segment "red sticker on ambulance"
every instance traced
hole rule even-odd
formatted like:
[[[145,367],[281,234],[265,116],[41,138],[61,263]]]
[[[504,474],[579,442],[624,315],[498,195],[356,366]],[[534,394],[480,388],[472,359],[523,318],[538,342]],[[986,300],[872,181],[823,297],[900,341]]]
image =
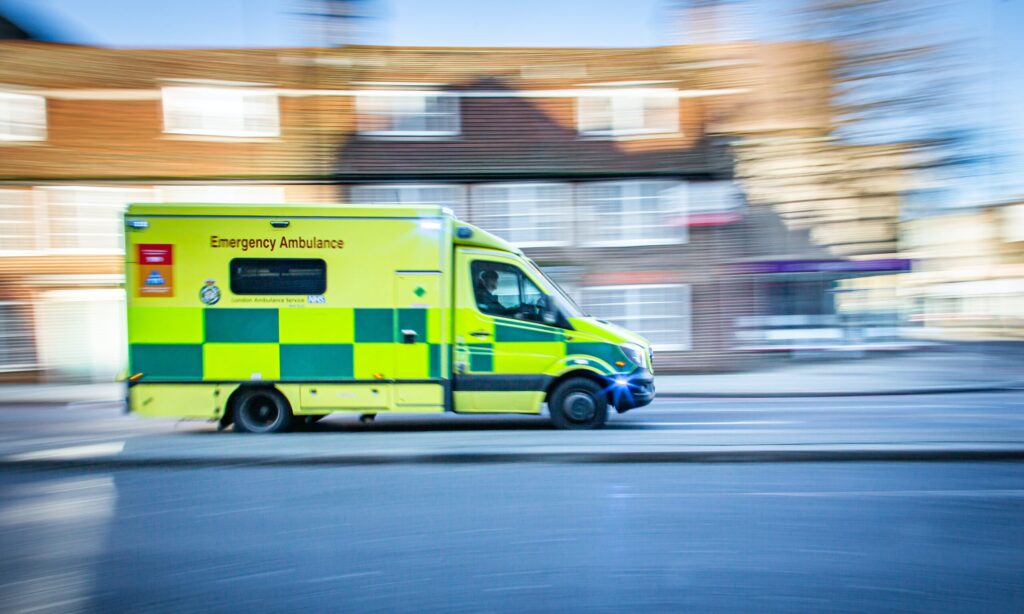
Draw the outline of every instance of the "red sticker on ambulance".
[[[138,261],[140,265],[171,265],[173,260],[173,245],[169,244],[137,244],[138,252]]]
[[[137,265],[138,270],[137,295],[151,297],[159,296],[166,297],[173,297],[173,244],[138,244],[137,249],[138,260]]]

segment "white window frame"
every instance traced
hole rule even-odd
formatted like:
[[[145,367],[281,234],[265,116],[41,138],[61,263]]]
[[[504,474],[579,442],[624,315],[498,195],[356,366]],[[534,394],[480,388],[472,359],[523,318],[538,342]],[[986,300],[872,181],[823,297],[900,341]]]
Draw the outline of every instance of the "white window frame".
[[[510,190],[530,188],[557,187],[565,189],[567,194],[565,210],[545,211],[543,206],[531,210],[527,215],[544,217],[549,216],[562,221],[565,228],[564,239],[549,241],[545,240],[517,241],[506,237],[502,237],[520,247],[526,248],[537,247],[555,247],[568,246],[572,244],[573,212],[573,203],[574,193],[572,184],[560,182],[501,182],[499,183],[482,183],[473,185],[470,194],[471,209],[473,214],[471,221],[484,229],[501,236],[500,232],[488,228],[487,218],[503,217],[510,218],[515,217],[507,213],[503,215],[494,215],[484,211],[485,203],[479,196],[481,191],[490,188],[498,188]],[[509,201],[520,202],[513,198],[505,200],[506,206]],[[493,206],[487,203],[486,208]]]
[[[0,255],[25,255],[39,252],[43,239],[42,228],[43,222],[37,194],[33,189],[0,189],[0,209],[4,210],[13,209],[27,209],[29,214],[19,219],[9,218],[0,214],[0,236],[5,235],[10,227],[27,225],[31,228],[24,236],[30,240],[30,247],[19,249],[12,249],[5,246],[4,242],[0,239]],[[16,203],[12,204],[4,197],[11,194],[17,199],[25,199],[23,204]]]
[[[588,309],[587,293],[593,291],[607,292],[612,291],[620,291],[625,293],[622,304],[626,305],[627,316],[623,319],[608,318],[609,321],[642,334],[642,328],[630,324],[638,320],[644,320],[665,319],[683,317],[686,323],[686,329],[680,331],[680,340],[676,343],[661,343],[650,339],[653,349],[657,351],[690,351],[692,347],[692,291],[691,284],[681,283],[670,283],[666,284],[635,284],[592,286],[580,286],[580,302],[584,309]],[[682,290],[684,296],[679,303],[684,310],[680,315],[646,316],[629,312],[640,302],[628,300],[630,291],[669,288]]]
[[[585,212],[586,222],[583,229],[582,245],[588,247],[637,247],[685,244],[689,242],[689,231],[685,223],[674,229],[678,236],[654,238],[593,239],[587,229],[603,222],[600,215],[592,210],[592,204],[599,201],[586,197],[587,187],[616,186],[639,186],[643,184],[662,183],[666,184],[665,192],[672,192],[670,198],[674,198],[678,204],[678,210],[666,212],[672,214],[684,221],[687,215],[687,201],[688,195],[686,182],[663,180],[620,180],[616,181],[588,182],[577,184],[577,210]],[[633,226],[639,228],[660,228],[664,225],[654,226]],[[622,212],[615,217],[626,217],[629,212]],[[639,196],[626,196],[625,199],[639,199]],[[659,195],[658,200],[667,197]],[[620,224],[619,228],[625,227]]]
[[[156,200],[154,190],[147,188],[130,188],[99,186],[48,186],[35,189],[42,195],[40,202],[45,204],[45,217],[47,226],[46,243],[41,250],[50,253],[96,255],[120,255],[124,253],[124,242],[123,207],[134,202],[151,202]],[[87,233],[91,236],[115,236],[117,247],[59,247],[54,239],[55,228],[53,212],[54,206],[53,195],[64,191],[69,192],[122,193],[127,197],[112,220],[101,216],[84,218],[78,214],[72,218],[60,218],[61,221],[72,221],[77,227],[81,219],[108,221],[112,221],[112,227],[116,229],[113,234],[101,233]],[[79,213],[83,207],[109,211],[115,208],[105,204],[87,203],[73,203]]]
[[[450,208],[461,220],[469,220],[469,187],[463,184],[441,183],[416,183],[414,184],[357,184],[348,186],[349,201],[355,204],[386,204],[390,202],[394,204],[413,205],[439,205]],[[426,189],[455,189],[458,198],[453,202],[439,202],[427,199],[416,198],[410,199],[404,196],[410,193],[417,192]],[[367,200],[356,197],[357,190],[395,190],[399,196],[398,201],[382,201],[373,199]]]
[[[396,90],[381,90],[375,91],[365,90],[357,93],[355,99],[357,130],[360,135],[368,136],[418,138],[437,137],[453,137],[461,134],[461,102],[459,94],[451,92]],[[382,100],[404,100],[410,101],[418,98],[424,100],[423,107],[427,98],[445,98],[454,100],[454,108],[446,114],[452,115],[454,128],[449,130],[420,130],[382,129],[367,125],[366,117],[372,115],[399,116],[404,114],[400,111],[383,110],[377,106]],[[426,115],[425,110],[419,114]]]
[[[46,98],[40,95],[8,91],[0,91],[0,142],[32,142],[45,141],[47,137],[47,109]],[[21,106],[17,103],[28,103],[29,112],[27,117],[19,118],[15,116],[15,106]],[[16,126],[28,126],[31,131],[31,134],[22,134],[15,130]]]
[[[641,136],[665,134],[679,134],[679,98],[677,90],[664,88],[647,89],[599,90],[581,93],[577,98],[576,110],[578,131],[580,135],[591,137],[614,137]],[[646,100],[666,101],[666,105],[673,108],[670,125],[662,127],[646,127],[646,115],[657,110],[647,108]],[[595,119],[594,114],[598,112],[588,107],[597,100],[607,100],[610,128],[590,128]],[[633,125],[630,114],[638,114],[642,118],[641,125]]]
[[[280,114],[278,93],[271,89],[239,86],[189,85],[170,85],[162,87],[161,94],[164,133],[175,135],[239,138],[271,138],[280,136]],[[260,99],[265,106],[267,129],[245,128],[247,108]],[[201,115],[205,115],[202,126],[174,125],[180,121],[179,114],[194,111]],[[222,108],[214,113],[207,113],[212,105],[218,105]],[[234,120],[237,126],[233,126],[229,120]],[[203,101],[203,96],[213,100]]]

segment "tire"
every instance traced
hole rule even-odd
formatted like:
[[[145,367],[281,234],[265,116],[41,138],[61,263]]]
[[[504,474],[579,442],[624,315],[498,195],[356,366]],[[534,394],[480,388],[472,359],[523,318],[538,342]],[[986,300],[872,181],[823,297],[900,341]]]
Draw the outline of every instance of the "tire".
[[[289,430],[293,424],[293,417],[288,401],[276,390],[272,388],[252,388],[240,392],[234,403],[234,425],[237,432],[265,434],[283,432]]]
[[[601,429],[607,420],[608,410],[608,403],[602,387],[591,379],[577,377],[562,381],[549,397],[548,403],[551,420],[554,426],[559,429]]]

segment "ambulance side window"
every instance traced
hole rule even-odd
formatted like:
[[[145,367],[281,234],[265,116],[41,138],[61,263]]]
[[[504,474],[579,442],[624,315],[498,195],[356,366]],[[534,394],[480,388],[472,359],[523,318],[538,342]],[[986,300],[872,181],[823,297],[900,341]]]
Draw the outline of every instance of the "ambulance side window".
[[[510,264],[479,260],[473,262],[471,266],[474,294],[478,309],[484,314],[506,317],[540,321],[538,306],[545,296],[530,279],[525,276],[521,270]]]
[[[234,258],[230,264],[230,285],[232,293],[239,295],[322,295],[326,289],[326,262],[321,259],[269,258]]]

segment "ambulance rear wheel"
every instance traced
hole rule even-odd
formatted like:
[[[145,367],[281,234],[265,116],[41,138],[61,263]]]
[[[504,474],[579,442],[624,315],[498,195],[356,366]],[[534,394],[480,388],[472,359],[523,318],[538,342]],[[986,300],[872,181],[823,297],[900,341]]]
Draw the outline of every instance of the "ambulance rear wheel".
[[[590,379],[579,377],[569,379],[561,383],[548,398],[549,410],[552,423],[557,429],[598,429],[603,427],[607,419],[608,403],[601,386]]]
[[[236,431],[250,433],[273,433],[285,431],[291,427],[293,418],[288,402],[280,393],[273,389],[265,388],[255,388],[239,392],[234,404],[234,422]]]

